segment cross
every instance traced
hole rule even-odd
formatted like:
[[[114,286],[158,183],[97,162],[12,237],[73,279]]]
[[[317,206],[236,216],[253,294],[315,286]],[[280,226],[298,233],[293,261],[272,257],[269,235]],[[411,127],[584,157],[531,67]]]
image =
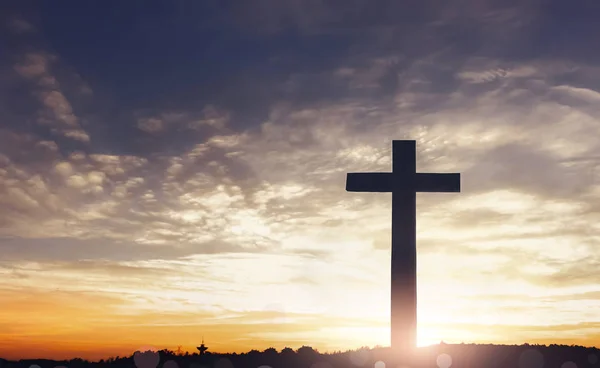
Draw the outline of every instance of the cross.
[[[460,174],[416,173],[416,142],[412,140],[393,140],[392,145],[392,172],[360,173],[347,173],[346,190],[350,192],[392,192],[392,237],[391,260],[391,346],[393,351],[411,353],[416,346],[417,314],[417,263],[416,240],[416,192],[460,192]]]

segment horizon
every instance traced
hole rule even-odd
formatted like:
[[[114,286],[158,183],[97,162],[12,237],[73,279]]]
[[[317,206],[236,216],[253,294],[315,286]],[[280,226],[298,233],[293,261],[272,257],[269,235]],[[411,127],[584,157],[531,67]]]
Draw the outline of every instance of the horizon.
[[[469,342],[600,345],[600,293],[597,280],[600,258],[600,218],[599,143],[600,60],[593,36],[600,28],[596,18],[600,5],[524,0],[515,5],[488,0],[466,0],[460,4],[440,4],[433,0],[332,1],[262,0],[250,3],[230,1],[60,2],[29,0],[0,3],[0,34],[5,50],[0,56],[0,317],[0,354],[111,356],[146,345],[195,348],[203,334],[211,348],[236,351],[307,344],[320,351],[389,344],[391,197],[389,193],[347,193],[344,184],[348,172],[390,172],[391,140],[416,140],[418,172],[461,173],[461,193],[417,193],[418,344]]]
[[[79,359],[92,363],[108,362],[112,360],[134,358],[136,353],[168,353],[178,357],[189,357],[200,356],[198,352],[190,352],[183,349],[179,351],[167,348],[159,348],[151,346],[145,346],[139,348],[132,352],[124,355],[118,354],[99,358],[89,359],[78,357],[63,358],[59,359],[37,358],[30,358],[8,359],[1,357],[0,358],[7,361],[33,361],[40,360],[63,361],[69,361]],[[417,354],[424,354],[429,349],[437,347],[443,347],[447,348],[467,346],[473,345],[500,348],[515,348],[513,347],[528,348],[524,351],[536,350],[536,348],[552,349],[555,348],[570,348],[590,350],[596,350],[600,352],[600,347],[592,346],[557,344],[546,345],[542,344],[502,344],[480,343],[462,343],[449,344],[442,341],[440,343],[417,347]],[[213,356],[243,355],[257,352],[260,354],[264,354],[266,350],[275,349],[278,354],[282,354],[283,349],[291,349],[296,354],[300,348],[309,348],[316,353],[322,355],[337,355],[351,353],[355,353],[364,350],[371,351],[380,350],[391,351],[391,346],[363,346],[355,348],[342,350],[322,351],[316,349],[309,345],[303,345],[296,348],[292,348],[288,346],[280,349],[270,347],[262,349],[252,349],[245,351],[238,352],[234,351],[228,352],[210,351],[206,351],[206,355]]]

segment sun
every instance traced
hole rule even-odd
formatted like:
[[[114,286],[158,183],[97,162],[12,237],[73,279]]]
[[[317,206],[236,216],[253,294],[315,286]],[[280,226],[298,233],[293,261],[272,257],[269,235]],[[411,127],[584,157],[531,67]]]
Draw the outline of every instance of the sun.
[[[335,331],[331,331],[328,337],[332,341],[343,342],[351,346],[379,346],[390,347],[390,332],[389,327],[348,327],[346,328],[336,328]],[[439,331],[435,329],[427,327],[420,327],[417,332],[417,347],[423,347],[438,344],[441,340]]]
[[[418,328],[417,335],[417,347],[424,347],[440,343],[439,335],[436,331],[430,328]]]

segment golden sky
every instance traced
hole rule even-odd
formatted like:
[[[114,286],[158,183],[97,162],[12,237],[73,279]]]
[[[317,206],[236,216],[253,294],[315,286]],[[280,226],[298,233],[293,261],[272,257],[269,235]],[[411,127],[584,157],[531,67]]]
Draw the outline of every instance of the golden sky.
[[[118,19],[127,37],[95,33],[96,22],[115,21],[116,13],[98,18],[79,6],[69,12],[89,21],[72,24],[53,9],[13,9],[2,31],[13,41],[8,56],[1,56],[0,181],[0,357],[97,358],[129,354],[143,346],[194,351],[203,336],[212,352],[308,346],[324,351],[389,344],[389,306],[391,194],[349,193],[344,190],[346,172],[390,171],[391,139],[416,139],[419,172],[461,172],[463,192],[418,194],[419,343],[456,342],[600,344],[599,213],[600,188],[595,166],[599,155],[596,82],[600,74],[581,54],[566,54],[572,44],[556,42],[557,56],[542,48],[539,57],[515,56],[512,44],[522,27],[537,26],[534,5],[499,10],[485,2],[468,17],[494,14],[481,42],[497,46],[472,52],[451,43],[446,49],[428,41],[431,24],[413,34],[421,48],[404,39],[393,49],[394,32],[369,25],[363,39],[353,33],[329,48],[326,38],[337,34],[325,26],[331,14],[321,2],[314,11],[281,4],[270,9],[264,25],[251,32],[261,9],[248,13],[249,24],[233,16],[222,42],[241,48],[238,33],[250,32],[256,39],[246,59],[194,39],[205,35],[182,13],[163,15],[179,21],[179,29],[148,9]],[[290,38],[291,52],[274,35],[284,27],[281,19],[292,19],[300,38],[325,40],[316,46]],[[430,15],[454,30],[463,21],[443,12]],[[182,37],[172,44],[152,32]],[[530,23],[514,23],[515,16],[526,14]],[[209,50],[201,57],[191,51],[202,46]],[[161,32],[147,28],[153,18]],[[538,26],[539,38],[549,36]]]

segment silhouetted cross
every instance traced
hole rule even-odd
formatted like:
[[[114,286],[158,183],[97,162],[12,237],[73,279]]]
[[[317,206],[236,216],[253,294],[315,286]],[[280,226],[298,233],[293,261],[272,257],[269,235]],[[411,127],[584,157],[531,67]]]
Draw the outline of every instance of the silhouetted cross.
[[[352,192],[392,192],[392,233],[391,268],[391,346],[394,351],[410,352],[416,345],[417,315],[417,273],[416,240],[416,192],[460,192],[460,173],[444,174],[416,173],[416,142],[411,140],[393,140],[392,145],[392,172],[384,173],[347,173],[346,190]]]

